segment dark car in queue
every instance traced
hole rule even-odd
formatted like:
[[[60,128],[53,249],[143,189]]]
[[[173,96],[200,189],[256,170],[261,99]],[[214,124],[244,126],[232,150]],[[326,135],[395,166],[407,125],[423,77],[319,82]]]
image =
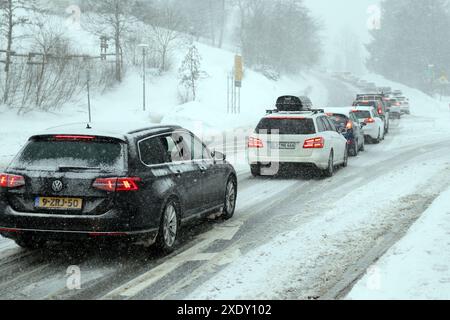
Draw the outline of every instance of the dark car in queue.
[[[327,115],[334,123],[339,132],[341,132],[348,141],[348,149],[349,155],[354,157],[358,156],[359,152],[365,151],[365,139],[363,131],[359,122],[354,113],[352,112],[354,108],[352,107],[347,107],[343,108],[334,108],[326,109],[325,111]]]
[[[235,170],[226,160],[224,154],[210,151],[199,138],[189,131],[177,126],[155,126],[142,129],[131,126],[104,128],[94,125],[72,125],[52,129],[31,137],[5,172],[0,174],[0,235],[15,240],[18,245],[27,248],[43,247],[47,241],[75,242],[85,240],[113,239],[130,243],[156,244],[164,253],[173,251],[178,238],[180,227],[191,220],[220,212],[226,220],[234,215],[237,193],[237,179]]]

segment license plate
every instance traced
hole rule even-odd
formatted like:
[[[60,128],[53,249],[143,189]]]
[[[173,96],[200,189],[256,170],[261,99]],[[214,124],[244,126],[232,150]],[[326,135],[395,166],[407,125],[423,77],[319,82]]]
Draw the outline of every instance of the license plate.
[[[40,209],[61,210],[81,210],[82,208],[83,200],[78,198],[65,198],[45,197],[37,197],[35,200],[35,207]]]
[[[278,142],[272,142],[271,144],[271,148],[274,149],[288,150],[292,150],[296,149],[296,147],[297,143],[293,142],[282,142],[276,143]]]

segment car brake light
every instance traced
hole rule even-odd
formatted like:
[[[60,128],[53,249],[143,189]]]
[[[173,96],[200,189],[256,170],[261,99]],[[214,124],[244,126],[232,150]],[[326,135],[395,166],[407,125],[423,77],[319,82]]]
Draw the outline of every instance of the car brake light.
[[[375,120],[372,118],[367,118],[367,120],[366,118],[364,122],[367,123],[375,123]]]
[[[92,136],[91,136],[73,135],[57,135],[53,137],[57,140],[61,140],[78,141],[83,141],[92,140],[96,138]]]
[[[257,138],[251,137],[250,137],[248,141],[248,148],[263,148],[264,146],[263,141]]]
[[[142,179],[134,177],[132,178],[99,178],[94,181],[93,187],[100,190],[111,192],[118,192],[137,191],[140,189],[137,183],[142,181]]]
[[[314,138],[305,140],[303,147],[305,149],[320,149],[324,148],[325,141],[323,137],[317,137],[319,138]]]
[[[2,174],[0,176],[0,188],[16,188],[21,187],[25,185],[25,180],[23,176],[16,175]]]

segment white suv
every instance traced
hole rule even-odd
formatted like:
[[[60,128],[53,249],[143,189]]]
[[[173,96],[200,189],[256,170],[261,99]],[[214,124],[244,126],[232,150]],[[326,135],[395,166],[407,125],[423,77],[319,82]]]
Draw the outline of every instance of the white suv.
[[[335,167],[339,165],[346,167],[348,162],[348,153],[347,140],[336,128],[331,120],[320,110],[312,110],[308,111],[284,112],[275,111],[265,116],[258,125],[254,134],[248,139],[248,158],[253,176],[266,175],[277,175],[280,164],[301,164],[320,169],[322,174],[329,177],[333,176]]]
[[[375,111],[372,107],[356,107],[353,111],[363,128],[363,132],[367,140],[373,143],[379,143],[384,139],[385,135],[385,131],[384,122]]]

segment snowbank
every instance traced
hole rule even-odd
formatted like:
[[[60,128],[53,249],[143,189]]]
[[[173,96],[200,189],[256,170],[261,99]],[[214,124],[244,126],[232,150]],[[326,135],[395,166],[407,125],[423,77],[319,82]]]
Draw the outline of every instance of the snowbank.
[[[450,188],[438,198],[409,231],[406,237],[393,247],[379,262],[374,265],[363,279],[359,281],[348,296],[349,299],[450,299]]]

